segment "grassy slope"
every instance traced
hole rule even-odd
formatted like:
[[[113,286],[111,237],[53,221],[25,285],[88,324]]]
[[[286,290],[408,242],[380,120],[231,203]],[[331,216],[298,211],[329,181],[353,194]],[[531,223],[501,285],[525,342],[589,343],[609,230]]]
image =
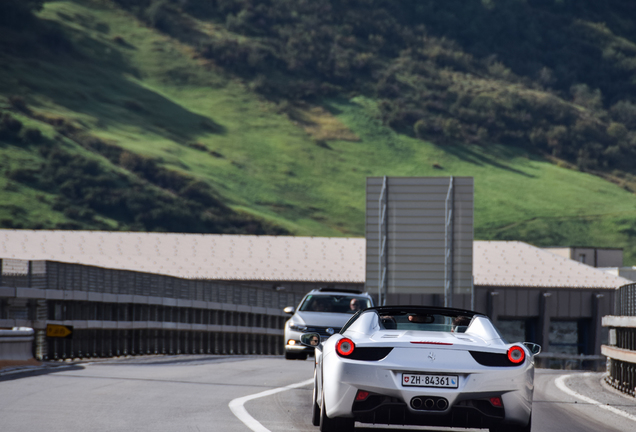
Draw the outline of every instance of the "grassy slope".
[[[75,119],[99,136],[137,153],[162,160],[166,166],[192,174],[212,184],[230,205],[280,224],[298,235],[338,236],[364,235],[365,177],[370,176],[456,176],[475,176],[476,207],[475,211],[476,239],[518,239],[544,245],[589,245],[626,248],[626,263],[636,264],[636,196],[593,176],[569,170],[509,148],[466,146],[440,147],[401,135],[379,124],[374,101],[363,98],[326,101],[324,106],[361,139],[357,141],[330,141],[322,147],[298,125],[278,113],[277,106],[260,98],[213,66],[192,58],[192,52],[136,22],[129,14],[87,2],[64,2],[47,3],[41,17],[59,22],[72,33],[75,43],[89,60],[57,61],[13,60],[10,70],[0,68],[0,92],[3,96],[18,93],[26,95],[34,110]],[[46,195],[0,178],[3,202],[16,206],[0,208],[0,217],[24,218],[35,221],[64,216],[48,210]],[[38,157],[36,152],[0,145],[1,165],[31,165]],[[193,142],[207,147],[208,153],[192,147]],[[126,44],[114,41],[120,36]],[[131,108],[129,101],[140,104]]]

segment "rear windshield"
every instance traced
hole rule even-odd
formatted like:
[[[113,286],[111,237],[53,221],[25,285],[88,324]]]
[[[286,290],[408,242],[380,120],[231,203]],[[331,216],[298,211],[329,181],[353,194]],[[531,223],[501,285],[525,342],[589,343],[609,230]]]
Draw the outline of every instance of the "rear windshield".
[[[395,313],[378,315],[380,327],[387,330],[409,330],[428,331],[451,332],[464,333],[471,321],[471,317],[459,315],[449,314],[410,312],[400,312],[396,311]]]
[[[372,306],[367,298],[348,295],[308,295],[299,308],[300,311],[318,312],[345,313],[353,314],[361,310]]]

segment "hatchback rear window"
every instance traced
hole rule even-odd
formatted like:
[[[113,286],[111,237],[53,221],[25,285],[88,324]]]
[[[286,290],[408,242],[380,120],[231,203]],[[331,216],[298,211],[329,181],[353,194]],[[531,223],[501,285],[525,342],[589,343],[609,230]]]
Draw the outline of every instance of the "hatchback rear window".
[[[365,309],[371,306],[370,302],[367,298],[347,295],[308,295],[299,308],[300,311],[315,312],[346,313],[353,314],[360,310]]]

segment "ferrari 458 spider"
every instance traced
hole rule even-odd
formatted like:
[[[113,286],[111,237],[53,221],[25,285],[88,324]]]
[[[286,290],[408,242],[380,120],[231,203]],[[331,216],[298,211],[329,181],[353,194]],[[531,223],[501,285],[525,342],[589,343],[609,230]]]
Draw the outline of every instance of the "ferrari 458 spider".
[[[509,431],[530,432],[531,422],[534,367],[533,356],[540,351],[539,345],[528,343],[506,343],[487,316],[475,312],[456,309],[414,306],[385,306],[366,309],[354,315],[339,332],[316,346],[312,423],[324,432],[353,430],[355,422],[394,425],[417,425],[474,428],[488,428],[492,431]],[[301,338],[301,343],[311,346],[316,344],[316,334],[306,333]]]

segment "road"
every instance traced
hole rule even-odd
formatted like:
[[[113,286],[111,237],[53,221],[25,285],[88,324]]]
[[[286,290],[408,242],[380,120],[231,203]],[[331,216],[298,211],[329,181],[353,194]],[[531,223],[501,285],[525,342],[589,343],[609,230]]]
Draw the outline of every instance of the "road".
[[[20,432],[45,430],[49,432],[153,431],[226,431],[247,432],[251,431],[229,408],[230,401],[308,380],[313,374],[313,361],[288,361],[274,357],[206,356],[190,356],[172,357],[159,356],[108,360],[51,369],[37,373],[0,375],[0,432]],[[532,431],[541,432],[587,432],[636,430],[636,422],[564,393],[554,382],[566,371],[537,370]],[[294,431],[318,432],[310,423],[311,385],[304,386],[252,399],[241,404],[257,426],[272,432]],[[585,374],[569,371],[574,375],[565,381],[568,387],[577,392],[591,394],[603,393],[602,402],[636,415],[636,401],[601,388],[600,374]],[[360,432],[417,430],[438,431],[449,429],[431,428],[392,428],[358,426]]]

